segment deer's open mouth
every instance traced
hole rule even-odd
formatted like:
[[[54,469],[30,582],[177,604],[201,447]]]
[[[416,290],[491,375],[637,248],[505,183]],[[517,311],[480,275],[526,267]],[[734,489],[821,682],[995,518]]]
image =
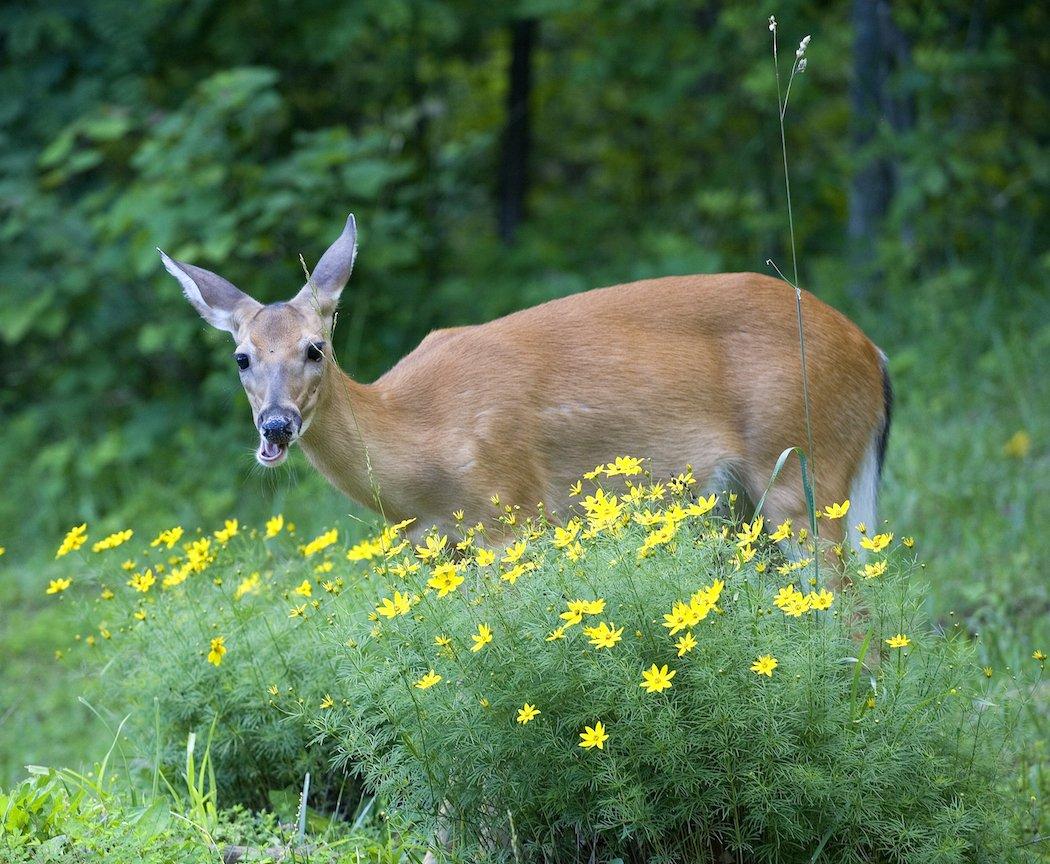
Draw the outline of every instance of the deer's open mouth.
[[[285,460],[287,453],[288,445],[277,444],[262,437],[256,456],[259,463],[265,467],[274,467],[280,464]]]

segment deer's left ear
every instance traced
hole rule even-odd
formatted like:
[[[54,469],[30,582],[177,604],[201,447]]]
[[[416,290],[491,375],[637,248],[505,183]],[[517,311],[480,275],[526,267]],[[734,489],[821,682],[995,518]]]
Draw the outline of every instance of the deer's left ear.
[[[316,310],[323,318],[329,318],[334,314],[341,293],[351,274],[357,250],[357,234],[355,217],[350,213],[341,235],[326,251],[311,274],[307,283],[291,302]]]
[[[227,280],[208,270],[173,259],[158,248],[164,267],[180,284],[186,297],[205,321],[217,328],[235,334],[240,320],[261,308],[261,304],[237,288]]]

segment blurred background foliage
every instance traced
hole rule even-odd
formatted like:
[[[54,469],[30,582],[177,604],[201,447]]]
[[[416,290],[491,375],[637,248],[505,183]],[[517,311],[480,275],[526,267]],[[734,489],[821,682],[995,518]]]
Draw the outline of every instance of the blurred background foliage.
[[[1046,546],[989,544],[951,519],[982,509],[1003,537],[1047,515],[1045,501],[1029,491],[1046,478],[1047,232],[1050,6],[1011,0],[781,2],[767,10],[739,0],[518,0],[361,0],[355,3],[191,0],[36,0],[0,8],[0,306],[0,410],[4,418],[0,539],[18,557],[51,545],[68,526],[86,519],[100,529],[260,517],[283,507],[330,521],[347,508],[300,461],[275,478],[251,468],[255,437],[225,335],[206,329],[160,266],[155,248],[218,271],[264,302],[287,298],[304,282],[298,254],[311,266],[353,210],[360,226],[361,254],[342,306],[335,346],[345,369],[372,380],[434,327],[478,321],[588,287],[671,273],[767,269],[766,258],[789,261],[768,16],[777,12],[784,58],[810,32],[809,67],[793,89],[787,130],[803,284],[859,321],[890,354],[902,406],[890,455],[890,500],[896,516],[923,527],[931,519],[950,541],[938,553],[954,565],[1027,568]],[[950,600],[976,605],[994,587],[959,579]],[[1032,443],[1012,462],[1000,447],[1017,430]],[[1026,583],[1021,602],[1046,604],[1046,588]]]

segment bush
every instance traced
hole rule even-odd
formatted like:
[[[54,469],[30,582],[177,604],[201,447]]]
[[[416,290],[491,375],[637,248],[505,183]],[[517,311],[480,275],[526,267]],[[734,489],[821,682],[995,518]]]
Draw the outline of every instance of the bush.
[[[183,534],[181,526],[166,531],[128,557],[131,546],[94,553],[81,548],[66,590],[89,596],[84,619],[87,635],[75,637],[88,650],[102,653],[101,676],[110,713],[131,712],[130,734],[145,764],[152,764],[157,752],[168,777],[184,768],[185,743],[191,731],[209,742],[221,802],[255,807],[268,806],[278,791],[300,789],[306,772],[312,773],[313,800],[356,801],[356,785],[327,767],[333,754],[311,743],[309,731],[300,720],[274,708],[274,695],[318,701],[334,670],[334,659],[319,653],[310,630],[295,625],[322,607],[321,599],[302,596],[304,557],[296,547],[295,529],[278,518],[271,523],[273,535],[241,528],[234,519],[214,533]],[[315,572],[316,593],[334,604],[346,581],[336,573],[330,581]],[[325,570],[337,533],[331,531],[329,547],[309,558],[306,571]],[[289,617],[289,607],[298,608],[297,617]]]
[[[343,702],[302,714],[396,811],[447,838],[453,857],[538,860],[745,861],[1000,861],[1009,859],[1008,808],[996,756],[1006,739],[1011,712],[992,701],[967,641],[931,632],[921,612],[921,588],[911,584],[915,557],[886,534],[868,541],[879,552],[866,562],[845,558],[853,583],[831,593],[828,569],[817,570],[812,557],[791,562],[779,550],[792,535],[788,525],[769,540],[758,528],[711,515],[712,500],[692,499],[688,473],[667,485],[638,482],[613,495],[599,489],[582,501],[587,517],[560,527],[526,521],[518,544],[490,559],[477,528],[465,528],[457,557],[449,557],[454,542],[431,534],[419,555],[429,561],[379,565],[383,596],[345,657],[335,688]],[[792,536],[811,557],[815,546],[803,530]],[[630,460],[601,473],[637,473]]]
[[[125,550],[89,552],[88,540],[69,540],[72,584],[53,585],[60,599],[95,592],[84,647],[104,653],[114,708],[130,705],[149,765],[158,751],[167,776],[178,776],[188,732],[210,737],[221,802],[264,803],[274,790],[300,787],[305,771],[314,775],[312,803],[345,812],[359,799],[348,777],[359,777],[401,826],[446,836],[453,857],[715,861],[729,854],[746,861],[1009,861],[1022,828],[1025,777],[1006,783],[1021,684],[978,666],[970,639],[933,630],[924,615],[911,540],[866,529],[867,560],[842,549],[843,586],[808,531],[787,524],[765,534],[759,517],[742,523],[733,498],[697,497],[690,472],[662,483],[644,475],[640,462],[624,457],[593,475],[602,485],[579,490],[580,515],[560,526],[496,505],[493,519],[520,533],[517,543],[495,552],[487,548],[484,525],[460,525],[458,539],[430,533],[413,549],[399,524],[347,548],[334,529],[302,544],[287,526],[247,529],[232,522],[212,534],[162,535],[119,568]]]

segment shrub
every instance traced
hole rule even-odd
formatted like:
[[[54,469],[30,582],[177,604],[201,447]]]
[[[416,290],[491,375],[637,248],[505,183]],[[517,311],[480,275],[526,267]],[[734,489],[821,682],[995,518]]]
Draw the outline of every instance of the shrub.
[[[636,460],[623,458],[598,470],[577,494],[581,513],[559,526],[495,504],[494,521],[519,534],[512,546],[495,550],[482,525],[459,525],[458,538],[430,533],[411,546],[400,524],[346,549],[335,529],[302,544],[284,527],[259,532],[230,523],[212,534],[161,535],[118,568],[126,550],[92,552],[89,540],[68,539],[71,582],[51,583],[60,599],[93,592],[84,646],[104,653],[114,706],[131,705],[148,765],[158,757],[172,777],[181,769],[187,732],[209,735],[221,802],[264,803],[274,789],[297,788],[306,770],[314,776],[312,803],[352,807],[358,798],[347,777],[360,777],[400,825],[447,837],[450,855],[554,860],[715,861],[727,854],[746,861],[1008,861],[1017,840],[1018,789],[1012,798],[1002,771],[1019,709],[1001,694],[1000,672],[986,678],[964,633],[937,633],[925,618],[912,541],[868,531],[866,561],[842,549],[843,584],[808,531],[786,524],[766,534],[760,517],[742,523],[733,498],[697,497],[691,472],[658,483]]]
[[[192,732],[209,741],[222,805],[268,806],[277,790],[300,789],[305,773],[311,772],[315,801],[356,801],[355,784],[328,768],[333,754],[316,745],[300,720],[274,708],[275,694],[316,702],[334,674],[334,659],[318,651],[310,629],[295,626],[322,608],[322,598],[331,605],[339,601],[346,581],[336,572],[329,581],[315,571],[330,567],[336,532],[326,535],[333,542],[305,558],[294,535],[283,524],[268,538],[265,531],[246,530],[232,520],[214,533],[185,534],[176,527],[131,552],[132,542],[115,551],[87,552],[93,543],[78,551],[69,593],[90,596],[85,615],[86,636],[76,638],[90,651],[101,652],[101,674],[110,712],[131,712],[130,735],[139,745],[141,763],[151,765],[157,756],[169,777],[183,769],[187,736]],[[310,597],[301,596],[304,571],[309,573]],[[290,606],[301,613],[289,618]]]
[[[1011,857],[1006,800],[996,758],[1006,739],[1011,712],[992,701],[966,640],[932,632],[921,611],[922,587],[913,583],[914,555],[887,535],[872,540],[879,552],[863,563],[846,554],[847,584],[833,591],[827,566],[817,571],[812,538],[785,526],[769,539],[758,526],[713,515],[713,499],[694,499],[688,472],[667,484],[647,482],[630,459],[607,466],[599,474],[632,476],[624,489],[599,488],[581,501],[585,515],[561,527],[527,521],[510,549],[488,555],[479,526],[464,528],[460,543],[432,533],[418,551],[424,562],[376,555],[376,610],[329,649],[343,658],[334,688],[341,702],[300,712],[399,814],[447,837],[452,856],[526,860],[745,861],[1002,861]],[[789,561],[780,548],[793,540],[808,557]],[[507,508],[502,520],[517,523],[517,512]]]

